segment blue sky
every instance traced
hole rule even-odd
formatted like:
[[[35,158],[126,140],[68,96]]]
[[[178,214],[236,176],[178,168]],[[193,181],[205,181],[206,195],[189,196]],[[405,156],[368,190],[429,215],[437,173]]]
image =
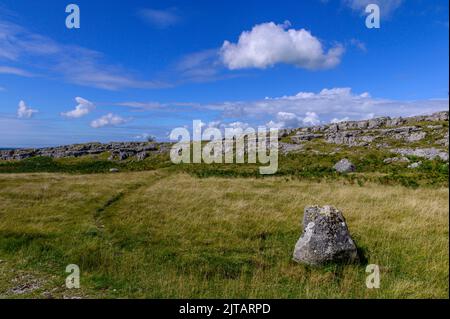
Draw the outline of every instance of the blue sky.
[[[80,7],[81,25],[80,29],[67,29],[65,7],[71,2],[43,0],[38,3],[22,0],[2,0],[0,4],[0,147],[34,147],[92,141],[141,140],[150,134],[163,141],[173,128],[183,126],[191,127],[193,119],[200,119],[208,126],[219,127],[230,126],[241,127],[263,125],[271,127],[292,127],[381,116],[406,116],[448,109],[449,28],[447,0],[391,0],[231,1],[212,0],[180,1],[92,1],[80,0],[72,1]],[[365,5],[376,2],[381,8],[381,29],[368,29],[365,25]]]

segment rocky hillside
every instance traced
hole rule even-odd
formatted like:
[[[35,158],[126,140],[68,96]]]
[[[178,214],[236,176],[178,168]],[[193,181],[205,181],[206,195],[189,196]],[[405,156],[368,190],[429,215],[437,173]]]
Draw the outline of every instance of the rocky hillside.
[[[280,150],[283,155],[294,152],[323,152],[323,149],[327,149],[329,153],[338,153],[343,148],[369,148],[381,149],[393,153],[395,157],[386,159],[386,163],[400,161],[407,161],[407,155],[431,160],[436,159],[448,162],[449,123],[449,111],[444,111],[429,115],[404,118],[393,118],[385,117],[360,121],[349,121],[318,126],[284,130],[280,131]],[[0,160],[21,160],[33,157],[42,156],[54,158],[77,157],[107,153],[110,160],[120,161],[130,159],[141,161],[154,154],[167,153],[170,147],[169,143],[141,142],[114,142],[105,144],[97,143],[88,143],[36,149],[0,150]],[[324,144],[330,146],[324,148]]]
[[[77,157],[100,154],[107,152],[110,154],[109,160],[124,160],[131,157],[134,157],[139,160],[143,160],[152,154],[167,152],[168,148],[167,144],[163,143],[147,142],[115,142],[104,144],[95,142],[93,143],[77,144],[54,147],[35,149],[0,150],[0,160],[22,160],[28,158],[39,156],[44,156],[54,158]]]
[[[448,162],[449,128],[449,111],[444,111],[425,116],[418,116],[406,118],[392,118],[386,117],[360,121],[349,121],[319,126],[288,130],[284,130],[281,134],[281,149],[283,153],[298,152],[306,150],[306,146],[320,143],[351,148],[359,147],[381,149],[401,156],[397,158],[387,159],[387,161],[406,160],[405,156],[414,156],[431,160],[438,159]],[[340,147],[335,147],[331,152],[339,152]]]

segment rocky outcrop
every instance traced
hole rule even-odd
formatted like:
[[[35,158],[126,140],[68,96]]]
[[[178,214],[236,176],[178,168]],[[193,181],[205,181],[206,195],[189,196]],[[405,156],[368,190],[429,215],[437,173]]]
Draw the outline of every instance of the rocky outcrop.
[[[404,118],[391,118],[387,117],[358,121],[350,121],[293,129],[283,129],[279,131],[279,139],[287,138],[279,142],[279,149],[281,154],[287,154],[293,152],[309,151],[315,152],[304,145],[310,142],[322,141],[339,146],[356,147],[371,147],[381,149],[388,149],[395,147],[391,152],[406,156],[416,156],[431,159],[439,159],[448,161],[448,150],[443,150],[449,146],[448,123],[449,115],[447,111],[427,115]],[[132,159],[140,161],[146,158],[152,154],[169,152],[171,143],[141,142],[102,143],[90,143],[35,149],[0,150],[0,160],[21,160],[36,156],[46,156],[54,158],[71,157],[76,157],[99,154],[109,152],[109,160],[121,160]],[[425,144],[426,148],[422,148]]]
[[[304,146],[300,144],[291,144],[287,143],[279,142],[279,149],[280,153],[285,155],[291,153],[299,152],[299,151],[303,150]]]
[[[391,152],[394,153],[405,156],[414,156],[424,158],[429,160],[438,159],[442,160],[443,161],[448,161],[449,159],[449,153],[435,148],[422,148],[412,149],[400,148],[398,149],[392,149]]]
[[[358,261],[357,247],[351,237],[344,217],[340,211],[331,206],[326,206],[322,207],[316,206],[305,207],[303,219],[303,233],[295,246],[293,257],[294,261],[305,264],[314,266],[318,266],[330,263],[352,263]]]
[[[323,136],[323,134],[318,134],[306,132],[298,132],[297,134],[291,137],[291,141],[294,143],[298,144],[305,141],[309,141],[315,139],[324,137]]]
[[[89,155],[94,155],[109,152],[110,154],[109,160],[124,160],[130,158],[134,158],[137,160],[143,160],[151,153],[160,153],[168,150],[168,146],[162,143],[146,142],[113,142],[104,144],[98,143],[94,143],[78,144],[62,146],[37,149],[28,149],[6,150],[0,151],[0,159],[5,160],[20,160],[36,156],[45,156],[53,158],[74,157],[79,157]]]

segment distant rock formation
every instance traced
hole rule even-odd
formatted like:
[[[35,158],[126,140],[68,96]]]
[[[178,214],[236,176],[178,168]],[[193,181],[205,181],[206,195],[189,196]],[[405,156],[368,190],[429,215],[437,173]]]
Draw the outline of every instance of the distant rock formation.
[[[298,145],[298,147],[294,148],[284,144],[282,147],[283,153],[289,153],[291,149],[297,150],[301,150],[306,143],[312,141],[321,140],[329,144],[341,145],[348,147],[371,147],[385,149],[395,154],[406,156],[413,156],[422,157],[428,159],[439,159],[448,162],[449,129],[448,131],[449,111],[444,111],[428,115],[405,118],[393,118],[385,117],[374,119],[358,121],[350,121],[297,129],[281,130],[280,135],[283,138],[289,138],[292,145]],[[428,147],[418,147],[412,148],[407,146],[423,146],[424,144]],[[390,164],[396,160],[385,162]]]
[[[339,146],[352,147],[369,147],[388,150],[394,154],[405,156],[413,156],[448,161],[449,132],[448,128],[449,112],[445,111],[428,115],[405,118],[397,118],[383,117],[374,119],[358,121],[348,121],[317,126],[293,129],[283,129],[279,131],[279,147],[280,153],[285,155],[290,153],[305,152],[313,152],[319,154],[319,152],[304,145],[318,141]],[[124,160],[132,158],[138,161],[142,161],[152,154],[169,152],[171,143],[143,142],[114,142],[105,144],[97,143],[88,143],[36,149],[26,149],[0,150],[0,160],[20,160],[36,156],[46,156],[54,158],[75,157],[98,154],[109,152],[109,160]]]
[[[110,154],[109,160],[122,160],[133,157],[137,160],[143,160],[150,154],[160,153],[168,151],[168,145],[163,143],[145,142],[114,142],[105,144],[97,143],[90,143],[69,145],[36,149],[24,149],[6,150],[0,151],[0,159],[7,160],[21,160],[36,156],[45,156],[53,158],[76,157],[99,154],[109,152]]]

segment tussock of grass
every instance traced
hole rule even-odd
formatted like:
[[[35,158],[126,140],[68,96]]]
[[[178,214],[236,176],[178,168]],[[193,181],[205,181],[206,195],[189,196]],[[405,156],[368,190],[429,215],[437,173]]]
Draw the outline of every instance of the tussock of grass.
[[[76,292],[86,297],[128,297],[181,298],[185,297],[276,298],[448,298],[448,248],[448,187],[410,189],[399,185],[387,186],[366,180],[363,185],[348,179],[314,181],[290,176],[263,178],[242,177],[229,178],[215,177],[201,178],[171,170],[159,170],[150,172],[132,172],[113,174],[71,175],[61,174],[0,174],[0,260],[0,296],[15,297],[8,293],[12,285],[13,272],[26,272],[43,279],[44,283],[41,288],[25,296],[30,297],[64,284],[66,264],[76,263],[81,267],[81,291]],[[381,266],[381,289],[370,290],[365,287],[365,264],[341,266],[332,265],[322,269],[303,266],[291,261],[293,247],[300,234],[300,223],[304,206],[312,204],[332,204],[343,211],[354,239],[369,262]],[[55,293],[58,297],[70,293],[63,289]]]

